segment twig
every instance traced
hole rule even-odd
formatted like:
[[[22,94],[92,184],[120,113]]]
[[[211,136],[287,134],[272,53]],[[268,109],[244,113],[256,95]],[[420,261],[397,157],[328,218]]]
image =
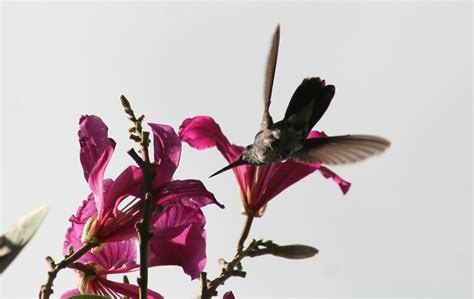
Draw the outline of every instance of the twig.
[[[46,284],[42,285],[40,290],[39,297],[41,299],[48,299],[53,292],[53,283],[59,271],[65,268],[76,261],[79,258],[91,249],[95,247],[98,244],[88,243],[81,248],[65,258],[60,263],[56,264],[52,258],[48,256],[46,259],[51,269],[48,272],[48,278]]]

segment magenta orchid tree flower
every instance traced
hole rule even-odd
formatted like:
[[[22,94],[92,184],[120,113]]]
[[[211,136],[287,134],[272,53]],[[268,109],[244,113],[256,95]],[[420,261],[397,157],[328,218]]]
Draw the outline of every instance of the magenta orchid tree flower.
[[[320,171],[325,178],[331,178],[337,183],[344,194],[349,190],[350,184],[338,176],[333,172],[319,163],[303,164],[292,160],[288,160],[280,163],[273,163],[260,166],[241,165],[232,169],[234,173],[238,183],[244,208],[247,215],[260,216],[264,213],[267,203],[282,191],[303,178],[317,170]],[[240,157],[243,150],[242,146],[231,144],[221,130],[219,125],[210,116],[197,116],[185,120],[180,127],[179,136],[181,140],[186,142],[192,147],[200,150],[212,147],[216,147],[230,164]],[[312,131],[307,138],[318,138],[327,136],[322,132]]]
[[[139,290],[137,285],[116,282],[108,279],[107,275],[114,274],[126,274],[138,269],[136,248],[138,243],[134,239],[126,241],[114,241],[103,244],[100,250],[89,251],[82,256],[75,262],[68,267],[76,270],[78,277],[78,283],[77,288],[67,291],[60,298],[68,298],[74,295],[85,294],[95,294],[117,298],[123,297],[138,298]],[[65,255],[72,249],[76,250],[83,246],[81,239],[83,230],[86,223],[97,211],[93,196],[89,196],[83,203],[75,215],[70,218],[71,225],[66,234],[66,238],[64,242],[63,251]],[[163,298],[161,295],[151,290],[148,290],[148,298]]]
[[[153,170],[155,174],[153,181],[153,191],[155,210],[160,211],[153,214],[150,231],[154,237],[150,240],[149,266],[170,265],[180,266],[193,279],[197,278],[206,264],[205,243],[205,218],[200,209],[209,204],[213,203],[223,207],[199,180],[173,180],[173,175],[179,164],[181,153],[181,141],[170,126],[158,124],[150,124],[154,138],[154,157]],[[100,253],[108,243],[135,240],[137,235],[135,225],[142,217],[142,193],[143,177],[142,170],[136,166],[129,166],[114,180],[104,178],[104,174],[115,147],[115,142],[108,137],[108,128],[98,116],[83,116],[80,120],[79,138],[81,147],[80,157],[86,179],[92,192],[74,216],[70,218],[72,224],[66,238],[67,246],[77,250],[78,246],[89,243],[95,246],[93,250]],[[68,241],[71,234],[81,237],[81,243]]]
[[[162,213],[157,216],[152,226],[151,231],[154,235],[150,244],[149,266],[168,265],[181,265],[186,273],[193,279],[199,276],[206,264],[205,245],[205,219],[200,209],[187,205],[177,203],[173,205],[168,205]],[[106,243],[99,249],[88,252],[70,266],[78,272],[78,287],[63,294],[62,298],[67,298],[75,294],[96,294],[108,296],[138,298],[139,291],[138,286],[131,284],[118,283],[107,279],[107,274],[125,274],[139,269],[136,258],[136,239],[125,241],[114,241]],[[74,216],[70,217],[71,225],[67,232],[63,248],[65,256],[71,248],[76,250],[83,246],[81,239],[83,230],[86,223],[97,211],[93,196],[89,196],[83,203]],[[149,298],[162,298],[161,294],[148,290]]]

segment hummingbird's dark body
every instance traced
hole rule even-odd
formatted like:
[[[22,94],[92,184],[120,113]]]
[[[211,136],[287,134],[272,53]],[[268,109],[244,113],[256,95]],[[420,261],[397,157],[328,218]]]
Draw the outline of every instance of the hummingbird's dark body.
[[[255,166],[292,159],[302,163],[322,163],[332,165],[350,163],[363,160],[386,149],[390,144],[388,140],[379,137],[368,135],[349,135],[308,139],[308,135],[327,109],[335,93],[335,86],[327,84],[318,77],[306,78],[295,91],[287,108],[284,118],[274,124],[269,112],[269,108],[278,54],[280,30],[278,26],[273,38],[272,45],[267,64],[264,94],[264,110],[260,132],[255,135],[254,143],[246,147],[239,159],[215,173],[211,177],[234,167],[245,164]]]
[[[262,129],[256,134],[254,143],[246,148],[243,158],[250,164],[257,165],[285,160],[291,157],[302,149],[303,149],[306,138],[313,126],[317,122],[328,107],[331,100],[334,95],[335,89],[332,85],[326,86],[324,81],[322,81],[318,78],[309,78],[304,80],[295,92],[291,100],[284,117],[280,122],[273,123],[270,117],[266,117],[262,122]]]

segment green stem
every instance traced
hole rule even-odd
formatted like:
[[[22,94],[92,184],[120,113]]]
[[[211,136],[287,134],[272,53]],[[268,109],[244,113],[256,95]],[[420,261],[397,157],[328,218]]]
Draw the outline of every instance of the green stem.
[[[150,236],[149,227],[150,227],[152,207],[152,201],[153,197],[152,194],[147,192],[145,195],[144,206],[144,217],[142,221],[138,227],[139,232],[140,254],[140,271],[139,284],[140,288],[139,299],[147,298],[148,284],[148,251]]]
[[[62,260],[60,263],[56,264],[51,257],[47,257],[47,260],[50,266],[50,271],[48,271],[48,278],[46,284],[42,285],[40,290],[39,297],[41,299],[48,299],[53,292],[53,283],[59,271],[65,268],[74,262],[86,253],[91,249],[98,245],[97,244],[87,243],[82,247],[69,256]]]
[[[245,240],[246,240],[249,234],[254,217],[253,215],[247,215],[243,230],[242,229],[241,235],[238,242],[237,248],[237,252],[238,254],[242,252]]]
[[[150,162],[148,146],[149,144],[149,132],[143,131],[142,124],[144,118],[144,114],[137,118],[128,100],[122,94],[121,99],[122,105],[130,120],[134,123],[134,127],[129,129],[131,139],[141,144],[141,157],[132,149],[127,152],[137,164],[138,164],[142,171],[144,181],[142,191],[144,195],[143,206],[143,219],[135,225],[138,233],[140,257],[140,272],[138,280],[139,290],[139,298],[143,299],[147,298],[148,284],[148,253],[149,241],[151,238],[150,231],[150,227],[153,209],[153,179],[155,175],[152,169],[152,163]]]
[[[145,196],[143,204],[143,220],[137,224],[137,229],[139,234],[140,258],[140,274],[138,282],[140,287],[139,298],[143,299],[147,298],[148,284],[148,256],[149,242],[151,238],[150,231],[150,227],[153,209],[153,194],[152,196],[154,172],[151,169],[151,164],[148,150],[149,132],[142,132],[141,141],[142,165],[140,165],[142,170],[144,179],[143,192]]]

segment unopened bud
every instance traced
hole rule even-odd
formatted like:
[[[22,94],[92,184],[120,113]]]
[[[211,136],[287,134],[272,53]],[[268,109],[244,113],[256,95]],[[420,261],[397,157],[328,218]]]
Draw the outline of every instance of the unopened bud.
[[[121,99],[120,97],[122,105],[125,109],[132,107],[131,106],[129,102],[124,95],[121,95]]]
[[[221,266],[223,266],[227,264],[226,260],[222,258],[219,258],[218,260],[218,264]]]
[[[271,253],[272,255],[281,257],[289,259],[303,259],[313,257],[316,253],[317,255],[318,251],[316,248],[309,246],[297,244],[294,245],[278,246],[277,246],[273,249]]]

